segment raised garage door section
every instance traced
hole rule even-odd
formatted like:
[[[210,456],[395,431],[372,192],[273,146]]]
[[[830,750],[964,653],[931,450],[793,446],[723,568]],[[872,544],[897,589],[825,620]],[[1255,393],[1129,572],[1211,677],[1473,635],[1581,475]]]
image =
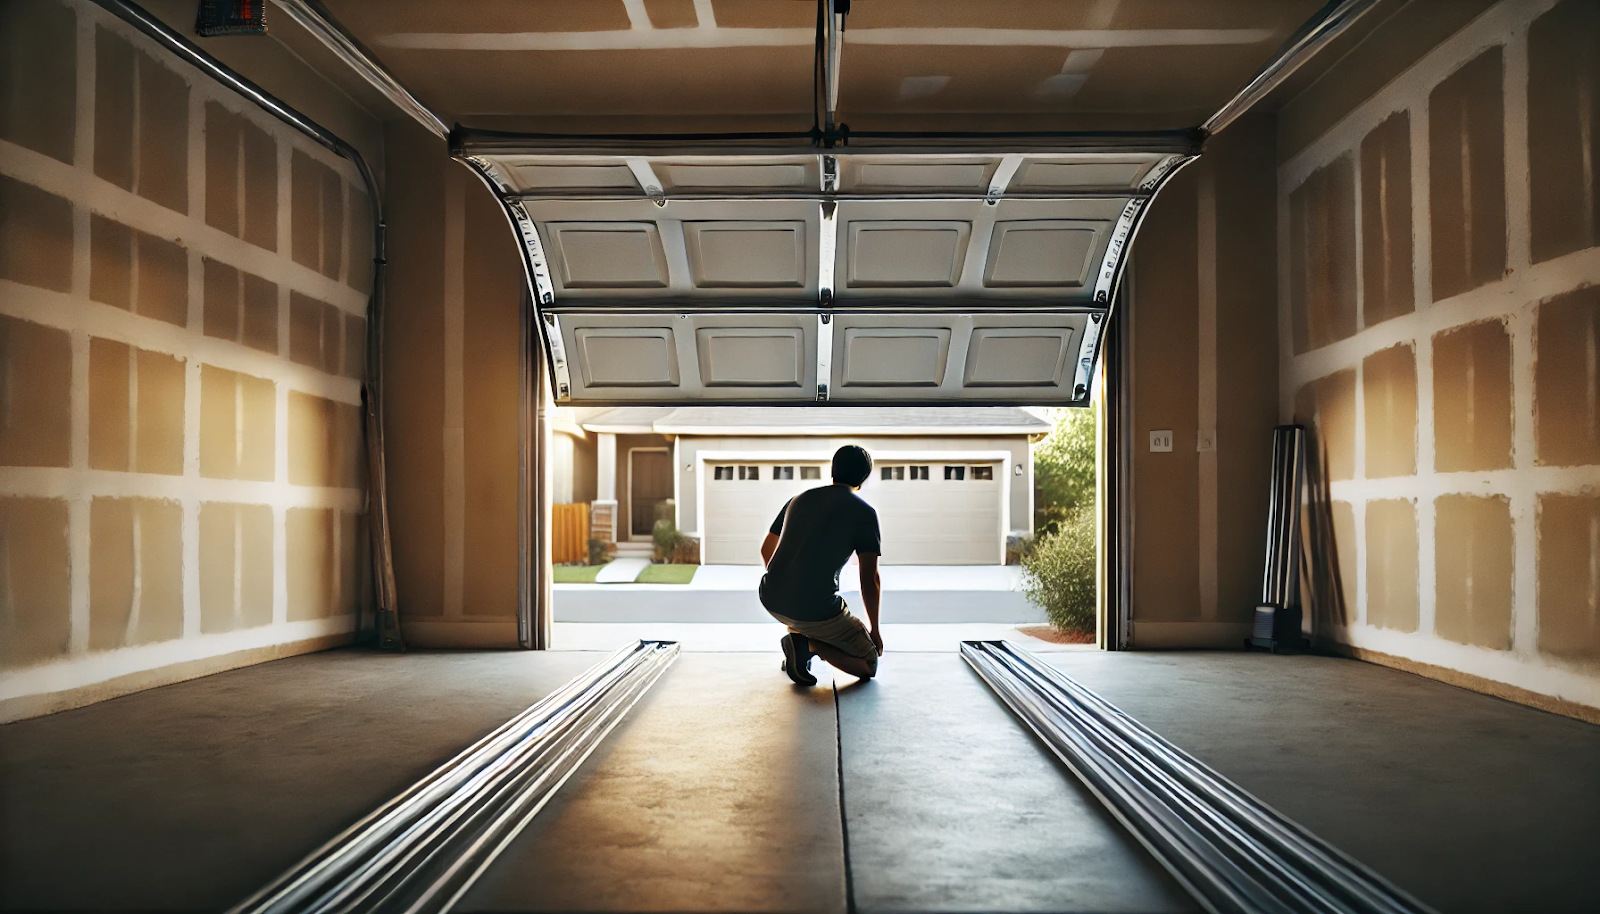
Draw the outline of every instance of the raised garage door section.
[[[1000,564],[1004,561],[1005,504],[1004,477],[999,462],[918,461],[882,463],[861,490],[862,497],[878,509],[883,539],[883,564],[911,565]],[[708,564],[760,564],[760,544],[776,515],[787,501],[804,490],[826,483],[826,463],[763,462],[709,465],[704,476],[704,561]]]
[[[1198,151],[1189,135],[1073,141],[992,140],[987,151],[860,144],[831,150],[737,144],[711,155],[704,145],[673,150],[651,140],[627,154],[576,141],[457,130],[451,147],[499,195],[521,239],[555,400],[565,404],[1087,404],[1102,333],[1133,235],[1159,186]]]

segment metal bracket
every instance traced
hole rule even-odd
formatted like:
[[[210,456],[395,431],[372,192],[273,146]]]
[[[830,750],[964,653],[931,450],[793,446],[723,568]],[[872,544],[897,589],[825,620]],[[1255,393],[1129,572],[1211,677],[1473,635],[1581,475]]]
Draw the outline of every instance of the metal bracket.
[[[823,194],[828,195],[837,194],[839,189],[839,166],[837,157],[832,155],[822,155],[821,160],[821,189]]]
[[[831,305],[835,296],[834,286],[837,245],[837,202],[829,200],[820,203],[821,222],[819,236],[818,269],[818,295],[821,306],[826,307]]]
[[[656,174],[648,158],[630,156],[623,158],[626,164],[640,185],[646,195],[652,199],[658,207],[664,207],[667,202],[664,195],[664,185]]]
[[[828,313],[820,313],[817,319],[816,401],[823,402],[829,400],[833,343],[832,315]]]
[[[1005,194],[1006,189],[1024,160],[1024,156],[1017,154],[1006,154],[1002,158],[989,184],[985,199],[985,203],[992,206],[997,204],[999,199]]]
[[[551,360],[551,366],[555,379],[555,401],[560,402],[571,399],[571,386],[570,367],[564,351],[564,343],[558,314],[544,313],[540,316],[544,322]]]
[[[1087,400],[1092,388],[1092,373],[1100,338],[1105,322],[1103,315],[1099,313],[1090,314],[1081,336],[1079,356],[1075,373],[1073,396],[1074,400]]]

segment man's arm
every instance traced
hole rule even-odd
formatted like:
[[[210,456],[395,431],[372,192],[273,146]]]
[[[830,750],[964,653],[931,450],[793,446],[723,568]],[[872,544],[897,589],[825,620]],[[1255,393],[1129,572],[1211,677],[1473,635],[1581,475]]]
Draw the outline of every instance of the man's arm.
[[[764,566],[770,565],[770,561],[778,546],[780,537],[768,531],[760,548]]]
[[[769,566],[772,557],[778,547],[782,531],[785,523],[787,511],[793,502],[792,497],[778,513],[761,545],[760,550],[764,566]]]
[[[869,633],[879,655],[883,653],[883,644],[879,622],[881,583],[878,569],[879,555],[873,553],[857,552],[859,567],[862,597],[869,623]]]

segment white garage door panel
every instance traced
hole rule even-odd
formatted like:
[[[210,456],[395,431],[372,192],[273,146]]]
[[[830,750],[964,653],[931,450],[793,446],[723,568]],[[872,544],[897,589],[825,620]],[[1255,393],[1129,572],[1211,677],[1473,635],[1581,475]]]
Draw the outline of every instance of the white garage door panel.
[[[796,137],[742,137],[714,145],[696,140],[601,141],[460,131],[452,154],[474,168],[500,197],[517,233],[557,402],[576,405],[851,404],[1088,405],[1102,334],[1133,239],[1158,190],[1200,147],[1191,136],[993,137],[979,147],[947,137],[936,142],[881,136],[837,148],[819,149]],[[626,327],[640,332],[581,336],[578,331]]]
[[[575,289],[661,289],[668,285],[668,273],[660,235],[654,222],[597,223],[593,222],[551,223],[549,229],[553,258],[557,273],[565,287]]]
[[[1003,493],[1000,480],[943,480],[943,462],[927,464],[930,478],[926,480],[871,480],[863,490],[863,497],[878,509],[883,539],[883,564],[998,564],[1003,562],[1002,500]],[[999,464],[978,464],[991,467],[991,472],[998,477]],[[969,477],[972,465],[965,465]]]
[[[1000,463],[948,464],[964,468],[965,480],[944,479],[945,461],[909,464],[895,462],[882,465],[909,475],[910,466],[927,466],[929,479],[883,480],[879,466],[860,493],[878,511],[883,544],[882,563],[902,565],[995,564],[1003,563],[1003,489]],[[707,464],[704,469],[704,561],[709,564],[760,564],[760,545],[778,511],[791,497],[828,480],[772,480],[774,466],[797,466],[817,466],[824,478],[829,471],[824,464],[746,463],[736,464]],[[740,466],[755,466],[759,480],[737,479]],[[731,466],[733,479],[716,479],[716,466]],[[986,467],[993,479],[974,479],[973,467]]]
[[[935,387],[940,400],[956,401],[981,399],[1023,404],[1071,399],[1083,330],[1090,317],[1083,314],[935,314],[839,315],[833,322],[835,338],[831,399],[842,401],[929,398]]]
[[[749,313],[733,314],[648,315],[603,313],[557,315],[555,322],[571,386],[570,401],[680,402],[711,398],[729,401],[780,401],[814,397],[816,382],[816,318],[806,315]]]
[[[705,525],[703,529],[704,562],[710,564],[761,565],[760,546],[778,512],[788,500],[801,492],[825,483],[826,479],[799,479],[801,466],[822,467],[819,463],[801,464],[745,463],[736,464],[709,464],[705,466]],[[772,480],[774,466],[794,467],[795,480]],[[738,468],[754,466],[759,474],[759,480],[738,479]],[[715,480],[716,466],[732,466],[734,479]],[[825,467],[819,475],[827,476]]]

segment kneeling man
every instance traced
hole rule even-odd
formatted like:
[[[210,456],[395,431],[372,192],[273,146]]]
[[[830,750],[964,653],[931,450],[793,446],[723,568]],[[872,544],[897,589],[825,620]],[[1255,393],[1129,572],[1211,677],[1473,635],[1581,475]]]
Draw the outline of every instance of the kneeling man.
[[[790,629],[783,640],[784,670],[795,683],[813,686],[818,680],[808,671],[811,658],[818,655],[837,668],[864,680],[875,675],[883,646],[879,623],[880,582],[877,563],[881,552],[879,523],[875,510],[855,493],[872,472],[872,458],[864,448],[848,444],[837,451],[832,460],[833,485],[813,488],[791,499],[780,511],[760,549],[767,569],[760,586],[760,599],[771,615]],[[862,596],[870,628],[849,612],[839,593],[839,574],[853,552],[858,557]]]

